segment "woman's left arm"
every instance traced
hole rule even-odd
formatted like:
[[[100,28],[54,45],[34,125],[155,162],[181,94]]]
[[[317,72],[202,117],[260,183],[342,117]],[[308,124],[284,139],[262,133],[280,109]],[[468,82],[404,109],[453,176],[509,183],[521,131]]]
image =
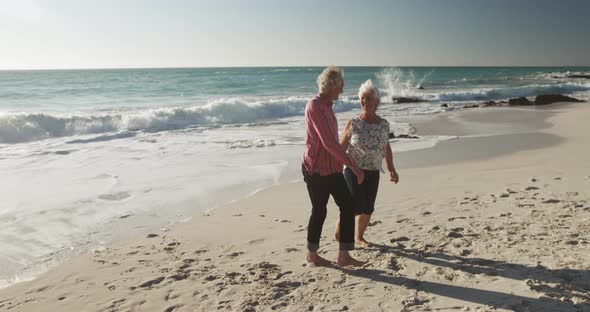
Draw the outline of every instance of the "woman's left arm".
[[[395,169],[393,162],[393,154],[390,145],[389,141],[386,145],[385,150],[385,158],[390,176],[390,181],[391,181],[397,184],[399,181],[399,177]]]

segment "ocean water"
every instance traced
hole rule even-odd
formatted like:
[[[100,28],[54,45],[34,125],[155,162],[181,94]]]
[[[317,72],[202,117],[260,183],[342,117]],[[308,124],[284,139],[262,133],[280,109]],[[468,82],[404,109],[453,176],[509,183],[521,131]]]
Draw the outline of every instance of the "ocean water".
[[[183,221],[226,203],[245,197],[265,187],[297,179],[305,132],[303,113],[306,102],[317,92],[316,79],[322,67],[290,67],[284,68],[133,69],[97,70],[0,71],[0,196],[0,287],[31,278],[70,254],[98,247],[110,240],[174,222]],[[590,73],[590,68],[549,68],[437,67],[433,68],[345,67],[345,92],[334,106],[340,124],[359,113],[358,88],[366,79],[373,79],[382,92],[381,115],[389,120],[396,134],[414,134],[411,124],[395,122],[399,117],[434,114],[489,100],[502,100],[514,97],[551,93],[559,93],[590,100],[590,80],[567,78],[572,73]],[[432,146],[447,137],[425,137],[413,142],[392,141],[395,151]],[[398,96],[421,98],[421,103],[394,104],[392,98]],[[446,102],[449,108],[439,107]]]

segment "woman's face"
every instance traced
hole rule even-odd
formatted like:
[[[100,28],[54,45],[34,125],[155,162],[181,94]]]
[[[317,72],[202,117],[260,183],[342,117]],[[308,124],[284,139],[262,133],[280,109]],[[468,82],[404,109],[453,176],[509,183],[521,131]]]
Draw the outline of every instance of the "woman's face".
[[[340,94],[343,93],[344,81],[342,80],[338,83],[332,87],[330,94],[331,99],[334,101],[338,99]]]
[[[373,113],[377,111],[378,106],[380,102],[380,99],[371,92],[365,94],[361,100],[361,104],[363,111],[370,113]]]

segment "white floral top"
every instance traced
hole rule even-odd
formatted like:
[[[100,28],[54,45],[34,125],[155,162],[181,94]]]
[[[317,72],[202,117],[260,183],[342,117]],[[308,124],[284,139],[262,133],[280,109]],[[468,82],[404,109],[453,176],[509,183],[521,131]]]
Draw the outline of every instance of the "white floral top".
[[[349,145],[346,153],[354,160],[359,168],[366,170],[379,170],[383,172],[382,161],[385,154],[385,148],[389,140],[389,136],[390,126],[387,120],[383,119],[377,124],[368,123],[357,117],[351,120],[349,136]]]

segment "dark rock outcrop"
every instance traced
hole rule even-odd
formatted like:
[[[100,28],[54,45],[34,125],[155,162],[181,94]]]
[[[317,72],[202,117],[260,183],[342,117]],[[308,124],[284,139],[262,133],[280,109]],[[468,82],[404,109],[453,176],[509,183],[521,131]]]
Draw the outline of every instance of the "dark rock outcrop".
[[[584,74],[572,74],[574,75],[569,75],[566,77],[571,78],[588,79],[590,79],[590,75]]]
[[[464,108],[479,108],[479,105],[475,104],[471,104],[473,105],[466,105],[462,107]]]
[[[442,108],[446,108],[450,106],[446,103],[442,104],[440,107]]]
[[[394,103],[400,104],[403,103],[414,103],[421,102],[425,102],[427,101],[418,98],[400,97],[393,97],[392,99]]]
[[[524,106],[533,105],[533,102],[532,102],[525,97],[518,97],[520,98],[515,98],[509,99],[508,104],[508,105],[513,106]]]
[[[396,136],[392,131],[390,134],[389,132],[389,139],[399,138],[410,139],[418,139],[421,137],[405,134],[401,134]]]
[[[500,105],[500,104],[494,101],[486,101],[488,102],[484,102],[479,106],[482,107],[496,106]]]
[[[582,102],[584,101],[578,99],[562,95],[563,94],[546,94],[544,95],[538,95],[535,99],[535,105],[545,105],[558,102]]]

